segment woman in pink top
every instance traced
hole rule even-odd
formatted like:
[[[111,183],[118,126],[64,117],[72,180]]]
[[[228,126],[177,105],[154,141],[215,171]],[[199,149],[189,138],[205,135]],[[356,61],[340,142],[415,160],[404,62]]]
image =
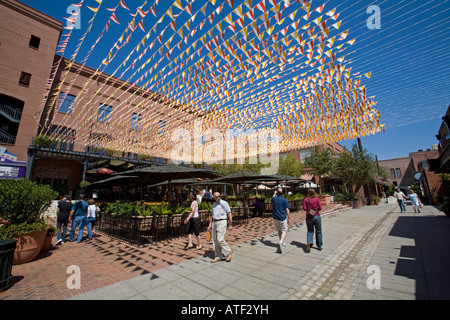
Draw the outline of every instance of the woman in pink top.
[[[307,243],[306,252],[309,253],[310,249],[313,244],[314,232],[314,228],[316,235],[316,244],[320,252],[322,249],[322,223],[320,213],[322,206],[320,200],[317,196],[316,192],[312,189],[308,189],[308,196],[304,199],[303,204],[303,208],[306,212],[307,236]]]

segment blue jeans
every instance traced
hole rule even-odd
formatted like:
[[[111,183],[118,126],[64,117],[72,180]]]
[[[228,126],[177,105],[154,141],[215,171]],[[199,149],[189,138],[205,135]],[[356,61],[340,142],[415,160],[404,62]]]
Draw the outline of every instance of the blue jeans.
[[[401,212],[406,212],[406,208],[404,202],[404,200],[398,200],[398,204],[401,210]]]
[[[86,222],[87,229],[88,231],[88,238],[90,241],[93,237],[93,232],[92,232],[94,224],[95,224],[96,219],[91,217],[87,217]]]
[[[57,240],[62,240],[62,242],[65,242],[66,235],[67,233],[68,221],[62,222],[58,221],[56,222],[57,234]],[[62,231],[61,233],[61,229],[62,227]]]
[[[307,243],[311,244],[312,246],[313,242],[314,234],[314,230],[315,228],[316,240],[316,244],[318,248],[321,248],[323,244],[322,227],[322,223],[320,215],[317,215],[312,218],[307,217],[309,218],[306,219],[307,229]]]
[[[78,226],[79,226],[77,243],[78,242],[81,242],[86,222],[86,217],[84,216],[76,216],[72,222],[72,226],[69,237],[69,241],[72,242],[74,238],[74,234],[77,227]]]

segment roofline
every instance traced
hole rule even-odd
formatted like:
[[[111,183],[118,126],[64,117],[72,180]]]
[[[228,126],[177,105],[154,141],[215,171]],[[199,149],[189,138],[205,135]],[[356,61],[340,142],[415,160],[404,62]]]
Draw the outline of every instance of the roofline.
[[[54,29],[62,33],[63,27],[63,23],[59,20],[48,15],[21,2],[17,0],[0,0],[0,4],[21,14],[33,19]]]

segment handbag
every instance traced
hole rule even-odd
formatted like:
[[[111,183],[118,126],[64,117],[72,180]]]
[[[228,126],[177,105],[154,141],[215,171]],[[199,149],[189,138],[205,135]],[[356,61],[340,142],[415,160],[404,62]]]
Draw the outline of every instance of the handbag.
[[[206,234],[206,240],[207,242],[211,242],[211,237],[212,239],[211,235],[211,231],[207,231]]]
[[[317,210],[312,209],[310,201],[310,198],[308,198],[309,208],[309,214],[308,212],[309,217],[313,218],[318,212],[319,214],[319,211]]]

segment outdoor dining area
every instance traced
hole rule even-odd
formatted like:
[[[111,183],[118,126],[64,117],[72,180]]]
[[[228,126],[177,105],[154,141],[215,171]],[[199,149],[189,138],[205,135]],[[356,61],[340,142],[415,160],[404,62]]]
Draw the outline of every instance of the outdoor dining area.
[[[302,202],[307,189],[314,186],[311,181],[284,175],[262,175],[256,172],[248,171],[242,171],[224,176],[213,170],[180,165],[165,164],[140,168],[104,175],[108,178],[101,179],[86,186],[83,191],[87,197],[93,197],[102,210],[97,226],[98,231],[131,244],[141,246],[175,238],[186,235],[184,221],[189,213],[190,205],[188,198],[189,192],[193,191],[200,195],[199,213],[201,223],[200,228],[201,232],[205,231],[209,222],[213,201],[213,192],[220,192],[229,204],[233,214],[233,226],[248,223],[249,219],[256,217],[263,218],[269,218],[272,214],[272,207],[271,200],[275,188],[282,187],[291,206],[291,212],[301,210]]]

